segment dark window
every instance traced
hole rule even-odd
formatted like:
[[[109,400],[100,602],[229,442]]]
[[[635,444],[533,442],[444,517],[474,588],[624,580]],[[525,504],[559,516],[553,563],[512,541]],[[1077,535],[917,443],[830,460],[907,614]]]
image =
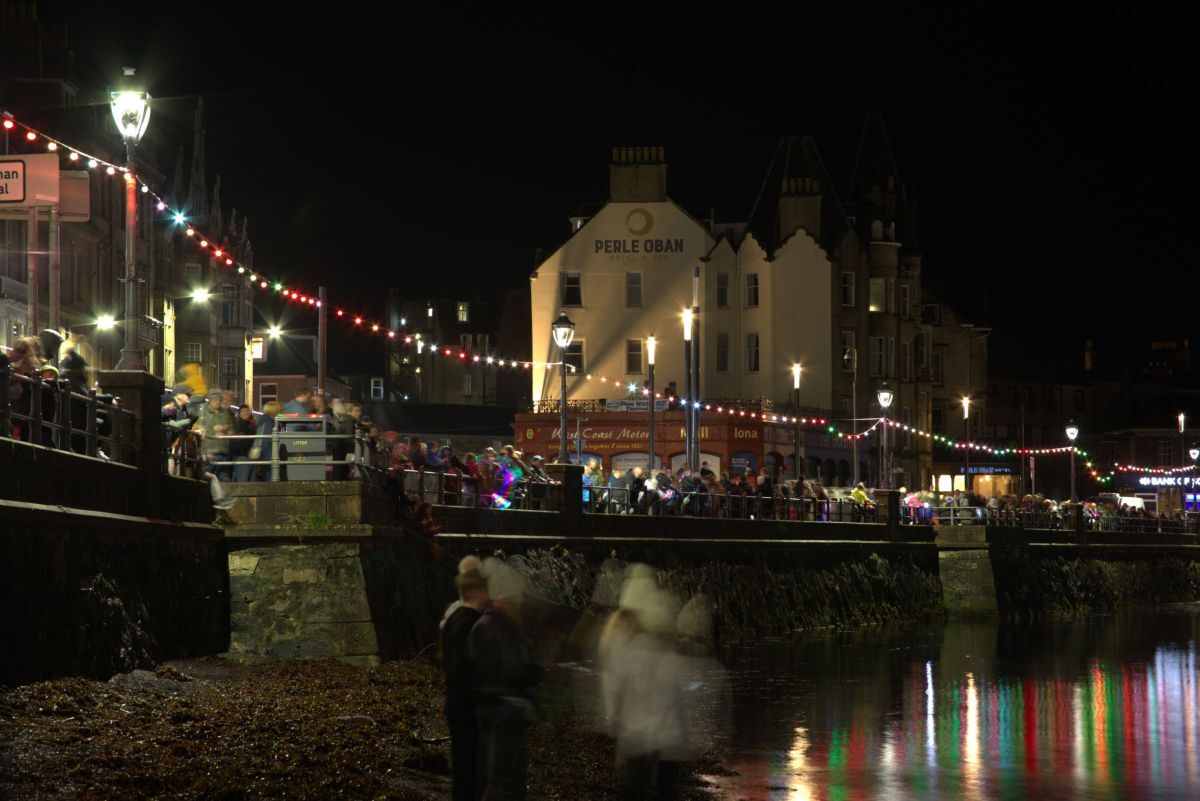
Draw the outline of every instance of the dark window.
[[[718,308],[730,308],[729,293],[729,275],[725,273],[717,273],[716,294],[717,292],[716,304]]]
[[[642,274],[639,272],[628,272],[625,274],[626,280],[626,307],[638,307],[642,306]]]
[[[626,358],[627,362],[627,373],[639,375],[642,373],[642,341],[637,339],[627,340]]]
[[[581,273],[561,273],[561,280],[562,298],[561,305],[566,306],[582,306],[581,279]]]
[[[1085,412],[1085,394],[1084,390],[1075,390],[1075,412]]]
[[[746,307],[758,307],[758,291],[759,287],[757,274],[750,273],[746,277]]]
[[[717,333],[716,371],[721,372],[729,372],[729,347],[730,345],[728,333]]]
[[[931,425],[932,433],[939,435],[945,435],[944,414],[944,409],[935,405],[931,410]]]
[[[575,367],[576,373],[582,373],[584,370],[584,346],[582,341],[577,339],[570,344],[565,350],[563,354],[563,361],[567,364]]]
[[[759,335],[756,333],[747,333],[746,338],[746,372],[757,372],[759,369]]]

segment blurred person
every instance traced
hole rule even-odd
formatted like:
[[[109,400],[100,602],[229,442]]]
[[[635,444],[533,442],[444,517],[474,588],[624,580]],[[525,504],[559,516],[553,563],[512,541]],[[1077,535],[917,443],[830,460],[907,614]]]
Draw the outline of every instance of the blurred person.
[[[232,432],[234,422],[232,413],[223,406],[223,393],[219,390],[215,390],[208,395],[208,402],[200,416],[198,425],[201,432],[201,453],[208,464],[207,469],[225,480],[230,480],[232,472],[230,449],[230,440],[223,438]]]
[[[276,401],[269,401],[263,408],[257,427],[258,439],[255,440],[250,452],[250,461],[273,460],[271,435],[275,428],[275,419],[282,411],[281,405]],[[273,467],[267,466],[260,472],[268,481],[273,480]]]
[[[237,415],[230,433],[235,436],[246,436],[246,439],[233,439],[229,440],[230,459],[235,463],[233,470],[235,482],[248,482],[252,480],[257,471],[257,466],[242,463],[252,460],[251,453],[257,440],[253,438],[258,432],[258,424],[254,417],[253,411],[249,404],[244,404],[238,408]]]
[[[522,801],[526,798],[527,760],[525,749],[526,727],[537,717],[532,690],[540,682],[541,672],[533,658],[532,647],[522,632],[520,618],[524,592],[524,580],[516,570],[500,559],[490,558],[484,561],[482,573],[487,580],[491,601],[471,631],[468,640],[468,652],[476,660],[478,669],[479,798],[489,801]]]
[[[346,461],[354,456],[354,447],[355,421],[344,401],[335,398],[331,403],[332,423],[332,434],[339,438],[330,439],[329,453],[334,462],[332,469],[332,480],[345,480],[349,478],[349,466]]]
[[[469,555],[460,562],[455,583],[460,599],[448,607],[440,625],[441,652],[445,671],[445,714],[450,731],[453,801],[477,801],[477,773],[479,766],[478,744],[479,740],[477,691],[478,667],[469,650],[468,641],[471,631],[489,602],[487,583],[481,572],[482,564],[478,558]]]

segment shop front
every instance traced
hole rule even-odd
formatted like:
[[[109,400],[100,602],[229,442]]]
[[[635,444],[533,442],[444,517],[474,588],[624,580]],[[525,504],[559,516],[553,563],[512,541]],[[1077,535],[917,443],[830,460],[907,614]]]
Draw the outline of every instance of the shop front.
[[[700,463],[717,474],[728,473],[757,474],[764,466],[775,478],[796,476],[795,427],[705,412],[700,419]],[[649,458],[649,428],[648,411],[571,412],[568,421],[568,448],[571,462],[594,460],[608,472],[647,466]],[[799,472],[807,479],[838,487],[850,486],[853,475],[853,444],[823,430],[803,430]],[[527,454],[538,453],[553,461],[559,451],[559,416],[552,414],[519,414],[514,421],[514,445]],[[655,465],[676,471],[686,463],[682,411],[661,411],[655,415]],[[869,449],[860,447],[860,478],[868,481]]]

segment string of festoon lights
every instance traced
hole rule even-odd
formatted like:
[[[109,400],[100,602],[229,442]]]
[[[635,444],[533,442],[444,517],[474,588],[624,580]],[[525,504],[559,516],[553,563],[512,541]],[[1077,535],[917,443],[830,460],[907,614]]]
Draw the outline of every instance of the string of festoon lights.
[[[1119,473],[1136,473],[1163,476],[1173,476],[1196,471],[1198,466],[1193,465],[1171,468],[1154,467],[1133,465],[1123,465],[1118,463],[1114,465],[1107,475],[1100,475],[1099,470],[1094,469],[1090,471],[1092,477],[1101,483],[1111,482]]]
[[[261,293],[270,293],[302,308],[320,309],[323,305],[317,293],[299,288],[294,283],[270,277],[244,263],[234,250],[188,221],[186,211],[175,207],[139,176],[129,174],[127,168],[71,145],[19,120],[8,111],[0,112],[0,124],[6,132],[19,128],[24,131],[23,139],[30,145],[44,143],[47,151],[61,154],[73,165],[82,165],[110,176],[120,174],[126,180],[136,180],[142,193],[153,197],[156,211],[182,227],[185,239],[220,265],[240,275],[248,286]],[[956,440],[882,417],[862,432],[851,433],[840,430],[827,419],[818,417],[797,417],[717,402],[675,397],[656,391],[655,399],[664,399],[733,418],[818,427],[844,441],[863,440],[881,425],[928,439],[947,448],[976,451],[998,456],[1043,455],[1074,452],[1087,458],[1086,452],[1070,447],[1035,449],[998,447],[979,442]],[[446,359],[500,369],[530,370],[534,368],[546,369],[559,366],[561,362],[476,354],[425,339],[422,334],[393,329],[344,307],[331,305],[332,318],[415,349],[418,355],[430,353]],[[638,385],[594,373],[586,373],[585,378],[637,394]],[[578,373],[574,365],[566,364],[571,373]]]
[[[67,143],[17,119],[11,112],[5,111],[0,114],[0,124],[6,132],[20,127],[24,132],[24,140],[29,144],[45,143],[48,152],[63,154],[72,164],[80,164],[112,176],[122,174],[126,180],[137,180],[142,193],[153,197],[155,209],[182,227],[184,235],[197,249],[212,258],[218,264],[242,276],[248,286],[260,292],[270,292],[302,307],[321,308],[323,304],[316,293],[302,290],[288,282],[270,278],[244,263],[234,250],[188,221],[185,211],[176,208],[139,176],[129,174],[126,167],[114,163]],[[438,343],[423,340],[421,334],[411,335],[381,325],[362,314],[350,312],[343,308],[332,308],[334,317],[390,339],[404,337],[404,342],[417,348],[419,352],[430,352],[446,358],[472,362],[497,368],[527,369],[555,366],[560,362],[543,362],[525,359],[470,354],[458,348],[439,347]],[[567,364],[568,369],[576,373],[574,366]]]

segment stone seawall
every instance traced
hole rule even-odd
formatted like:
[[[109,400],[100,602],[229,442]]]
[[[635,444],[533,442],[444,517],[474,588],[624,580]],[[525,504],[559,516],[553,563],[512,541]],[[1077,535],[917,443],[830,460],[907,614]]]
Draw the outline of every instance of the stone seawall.
[[[327,657],[364,665],[411,656],[436,641],[438,620],[453,597],[453,564],[429,542],[397,529],[360,524],[334,524],[306,530],[293,527],[236,527],[228,531],[229,558],[231,652],[286,658]]]
[[[933,544],[868,542],[693,541],[629,538],[557,541],[528,537],[472,537],[439,534],[438,542],[454,554],[504,555],[527,578],[530,595],[553,608],[595,613],[593,597],[606,560],[648,563],[659,570],[659,581],[683,601],[701,592],[712,600],[715,635],[719,642],[728,643],[784,635],[799,629],[917,619],[940,615],[942,608],[937,552]]]
[[[1192,546],[1051,545],[1047,543],[1017,546],[993,546],[990,553],[999,613],[1008,619],[1027,620],[1158,606],[1163,604],[1200,601],[1200,548]]]
[[[228,639],[228,583],[221,530],[207,524],[181,523],[0,500],[0,599],[5,613],[0,618],[0,683],[13,684],[59,675],[82,675],[104,678],[118,672],[151,667],[163,660],[216,653],[226,650]]]

